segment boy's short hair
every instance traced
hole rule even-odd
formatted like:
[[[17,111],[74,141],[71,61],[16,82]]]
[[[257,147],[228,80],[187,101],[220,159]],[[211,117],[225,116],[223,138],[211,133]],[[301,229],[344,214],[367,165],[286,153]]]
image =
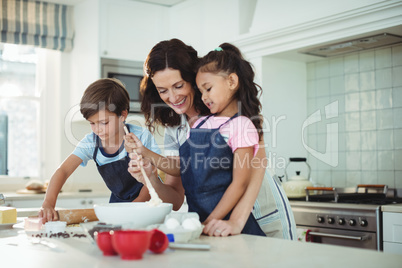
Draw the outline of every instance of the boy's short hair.
[[[80,110],[84,118],[87,119],[95,114],[100,111],[104,109],[116,114],[117,116],[121,116],[122,112],[126,110],[129,112],[129,108],[130,100],[129,95],[124,85],[120,80],[113,78],[104,78],[96,81],[89,85],[85,91],[81,100],[80,106]]]

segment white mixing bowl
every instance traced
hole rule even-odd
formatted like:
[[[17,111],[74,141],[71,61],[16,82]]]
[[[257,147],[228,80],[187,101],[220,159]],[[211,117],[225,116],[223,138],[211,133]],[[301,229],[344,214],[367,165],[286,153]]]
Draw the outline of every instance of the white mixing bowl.
[[[96,215],[100,222],[104,222],[108,224],[114,224],[119,225],[128,224],[132,227],[138,228],[142,228],[154,224],[159,224],[163,223],[166,215],[172,211],[172,204],[168,203],[163,203],[156,206],[151,206],[144,202],[126,202],[122,203],[94,204],[94,210]]]

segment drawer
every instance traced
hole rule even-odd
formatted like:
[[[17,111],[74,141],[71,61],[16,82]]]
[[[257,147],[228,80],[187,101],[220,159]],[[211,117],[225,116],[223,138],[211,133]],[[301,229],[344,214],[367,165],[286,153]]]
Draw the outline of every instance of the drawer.
[[[393,253],[400,254],[402,255],[402,243],[396,243],[388,242],[384,242],[383,245],[383,252],[389,253]]]
[[[387,242],[391,242],[402,243],[402,213],[383,212],[383,240]]]

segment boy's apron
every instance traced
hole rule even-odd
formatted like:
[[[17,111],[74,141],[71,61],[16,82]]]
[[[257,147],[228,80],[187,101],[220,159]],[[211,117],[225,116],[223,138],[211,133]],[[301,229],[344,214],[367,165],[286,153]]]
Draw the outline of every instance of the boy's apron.
[[[237,116],[237,114],[215,129],[208,129],[200,128],[209,118],[211,115],[206,118],[195,128],[190,130],[190,135],[186,142],[179,148],[180,157],[181,178],[190,212],[198,212],[201,222],[205,221],[217,205],[232,181],[233,165],[233,152],[219,132],[220,127],[228,122]],[[250,215],[241,233],[265,236],[265,234],[261,229],[251,212]],[[230,213],[223,219],[228,221]]]
[[[137,181],[128,171],[128,166],[130,159],[127,154],[124,158],[117,161],[106,164],[101,166],[97,164],[96,157],[101,142],[98,136],[95,135],[96,139],[96,146],[94,151],[93,158],[97,166],[97,168],[104,181],[111,192],[109,203],[122,202],[130,202],[137,198],[143,186],[143,184]],[[124,141],[118,152],[114,154],[117,155],[123,150],[124,146]]]

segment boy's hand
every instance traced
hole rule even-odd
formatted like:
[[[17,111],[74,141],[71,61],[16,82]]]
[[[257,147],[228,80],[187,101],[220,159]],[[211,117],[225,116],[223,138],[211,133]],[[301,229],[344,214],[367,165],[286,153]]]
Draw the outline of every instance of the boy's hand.
[[[145,182],[143,176],[141,172],[141,164],[149,178],[151,177],[152,173],[156,173],[156,168],[147,160],[142,158],[141,156],[136,154],[137,153],[130,153],[129,156],[132,159],[129,163],[128,172],[138,181],[144,184],[145,184]]]
[[[45,204],[45,201],[39,211],[38,216],[42,218],[42,223],[44,224],[49,221],[55,221],[59,220],[58,215],[58,214],[53,207]]]
[[[143,155],[146,153],[147,148],[143,145],[139,138],[132,133],[129,133],[124,136],[125,142],[125,147],[126,151],[130,153],[134,151],[135,152],[138,154]]]

